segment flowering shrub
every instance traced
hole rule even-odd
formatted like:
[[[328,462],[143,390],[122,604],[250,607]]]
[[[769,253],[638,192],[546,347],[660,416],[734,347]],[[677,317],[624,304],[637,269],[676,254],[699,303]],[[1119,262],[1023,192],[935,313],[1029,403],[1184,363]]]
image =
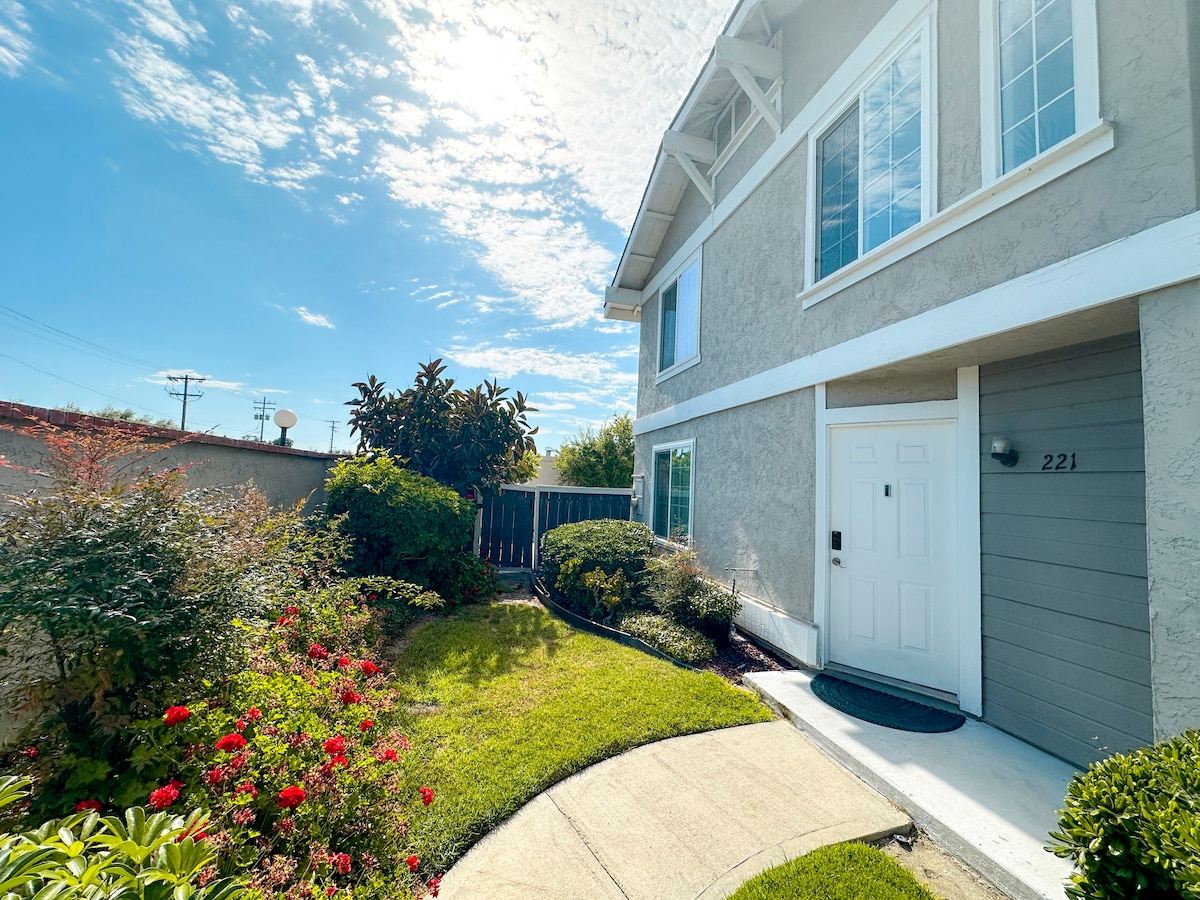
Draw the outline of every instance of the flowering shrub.
[[[206,839],[214,848],[217,873],[246,878],[250,888],[268,896],[299,900],[348,888],[391,898],[400,884],[415,896],[436,895],[436,873],[422,874],[420,862],[405,843],[409,819],[435,801],[435,791],[418,779],[403,728],[407,715],[379,654],[384,635],[382,614],[336,585],[292,597],[282,616],[267,616],[267,624],[250,630],[254,650],[245,669],[223,682],[211,682],[208,696],[188,704],[189,716],[163,716],[145,721],[144,742],[170,761],[171,779],[150,793],[149,802],[159,809],[201,807],[212,811]]]

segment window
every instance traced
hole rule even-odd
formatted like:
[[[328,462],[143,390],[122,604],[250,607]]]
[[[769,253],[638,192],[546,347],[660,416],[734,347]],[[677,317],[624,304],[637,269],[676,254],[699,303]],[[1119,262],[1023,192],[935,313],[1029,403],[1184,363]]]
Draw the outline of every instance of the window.
[[[983,135],[983,173],[986,184],[1006,173],[1020,169],[1043,153],[1099,125],[1098,46],[1095,0],[981,0],[981,87]]]
[[[999,0],[997,7],[998,16],[1001,147],[1002,171],[1007,172],[1075,133],[1074,53],[1071,0]]]
[[[749,97],[740,87],[719,115],[714,124],[713,136],[718,157],[728,147],[733,139],[749,120],[753,111],[753,107]],[[760,78],[760,83],[765,80]]]
[[[699,279],[700,260],[696,256],[675,279],[661,290],[659,373],[664,372],[695,358],[698,353]]]
[[[689,441],[683,443],[654,448],[653,491],[653,529],[656,535],[668,540],[684,543],[690,541],[691,533],[692,459],[695,442]]]
[[[924,212],[923,171],[925,164],[923,62],[922,37],[916,37],[867,84],[852,104],[817,140],[817,279],[824,278],[921,221]]]

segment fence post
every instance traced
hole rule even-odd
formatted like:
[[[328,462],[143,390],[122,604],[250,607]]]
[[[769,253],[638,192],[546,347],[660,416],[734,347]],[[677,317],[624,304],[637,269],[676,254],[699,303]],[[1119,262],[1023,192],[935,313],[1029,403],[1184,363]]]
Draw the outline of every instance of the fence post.
[[[540,510],[541,486],[535,486],[534,493],[534,507],[532,537],[532,552],[531,557],[533,570],[537,571],[539,562],[539,542]]]
[[[479,557],[481,553],[482,523],[483,517],[483,501],[481,497],[476,503],[476,510],[473,539],[474,556]]]

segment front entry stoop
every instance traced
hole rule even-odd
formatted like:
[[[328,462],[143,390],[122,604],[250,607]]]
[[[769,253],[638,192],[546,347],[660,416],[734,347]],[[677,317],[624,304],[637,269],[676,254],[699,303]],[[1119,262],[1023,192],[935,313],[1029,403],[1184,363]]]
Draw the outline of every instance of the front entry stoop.
[[[816,744],[905,811],[936,842],[955,855],[1014,900],[1063,900],[1072,864],[1044,850],[1076,768],[990,726],[971,719],[954,732],[935,734],[904,732],[861,721],[822,703],[808,687],[814,674],[795,670],[746,674],[744,680]]]

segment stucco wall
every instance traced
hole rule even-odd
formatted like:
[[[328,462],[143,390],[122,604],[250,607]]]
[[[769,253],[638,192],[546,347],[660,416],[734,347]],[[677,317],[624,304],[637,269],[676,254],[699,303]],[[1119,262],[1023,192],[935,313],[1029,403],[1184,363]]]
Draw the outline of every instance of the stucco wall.
[[[874,405],[957,399],[957,369],[949,369],[944,371],[907,373],[902,375],[868,376],[856,377],[828,383],[826,389],[826,408],[833,409]]]
[[[1116,148],[1040,189],[804,311],[794,297],[803,286],[807,146],[801,143],[705,244],[702,279],[701,364],[655,387],[653,358],[639,383],[639,416],[657,411],[685,399],[855,337],[1195,210],[1198,202],[1189,51],[1191,38],[1184,0],[1129,0],[1099,6],[1102,113],[1115,123]],[[969,189],[979,141],[978,98],[957,82],[963,74],[949,65],[967,66],[966,80],[978,79],[978,23],[956,10],[939,17],[939,43],[954,47],[947,60],[939,60],[940,155],[949,155],[948,193]],[[842,31],[803,25],[803,13],[825,8],[804,4],[795,25],[784,30],[786,60],[812,42],[837,43]],[[652,343],[657,334],[656,306],[646,305],[642,341]],[[817,72],[819,63],[823,49],[809,66]],[[957,170],[961,182],[951,188]]]
[[[980,23],[979,2],[952,2],[938,4],[938,33],[936,43],[938,68],[943,74],[938,87],[937,209],[944,209],[982,186],[981,126],[979,44],[963,37],[978,34]]]
[[[693,538],[708,571],[727,584],[736,578],[739,590],[779,608],[797,619],[812,622],[813,600],[814,442],[813,422],[814,391],[805,390],[637,438],[635,473],[646,475],[646,491],[650,490],[653,445],[694,438],[693,477],[695,488],[692,511]],[[637,509],[642,521],[652,513],[652,496]],[[728,566],[754,571],[727,571]]]
[[[1195,662],[1200,639],[1200,284],[1195,282],[1143,297],[1140,302],[1144,420],[1146,447],[1146,503],[1151,642],[1151,656],[1155,737],[1160,739],[1200,725],[1200,671]]]
[[[147,458],[141,465],[161,469],[188,464],[187,478],[190,488],[234,487],[252,480],[274,507],[290,507],[299,501],[308,499],[306,510],[310,511],[324,500],[324,479],[335,458],[327,454],[251,445],[240,441],[223,443],[180,443]],[[21,469],[42,470],[46,467],[47,449],[39,440],[19,434],[11,428],[0,427],[0,454],[20,469],[0,466],[0,503],[6,497],[27,492],[46,482],[46,478]],[[28,423],[19,419],[0,418],[0,425],[23,425]]]

